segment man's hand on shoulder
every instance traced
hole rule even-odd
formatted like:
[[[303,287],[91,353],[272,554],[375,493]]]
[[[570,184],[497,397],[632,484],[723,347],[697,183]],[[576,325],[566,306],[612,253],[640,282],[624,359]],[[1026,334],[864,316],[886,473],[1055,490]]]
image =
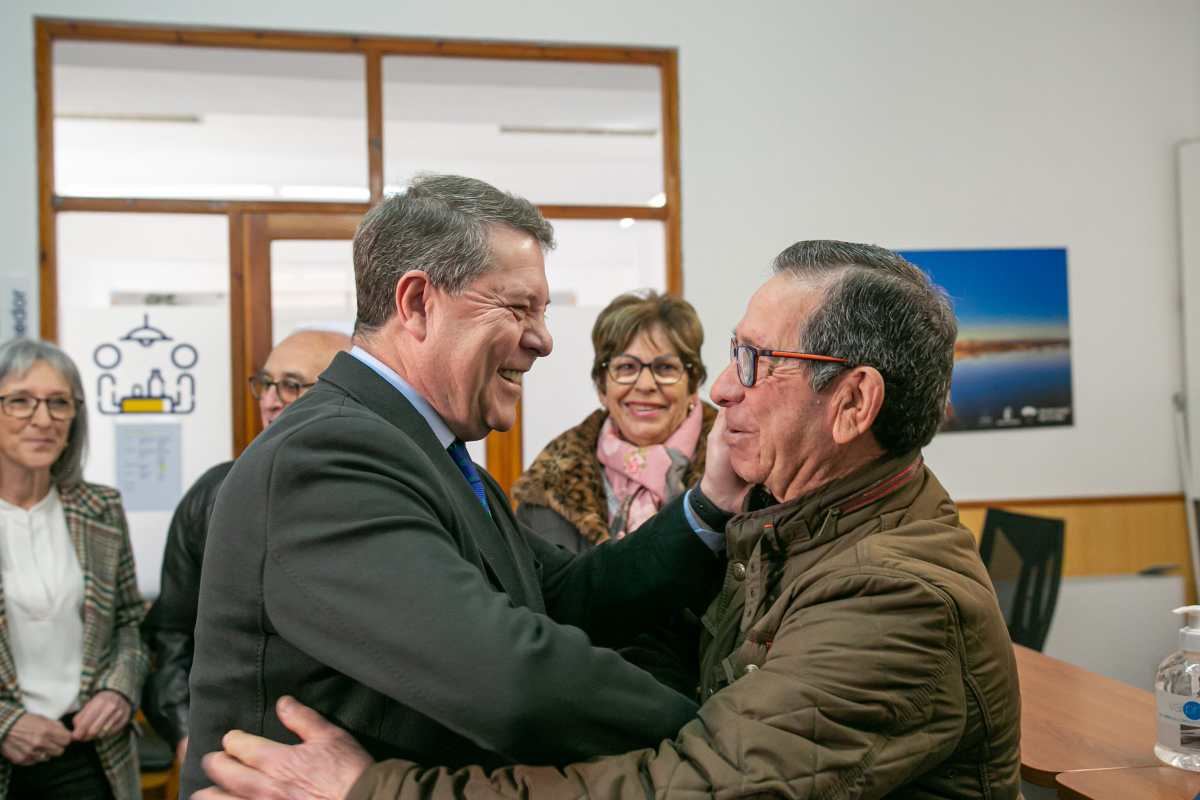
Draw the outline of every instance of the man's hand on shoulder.
[[[216,786],[193,794],[194,800],[233,800],[237,798],[278,800],[343,800],[373,760],[347,732],[325,720],[319,713],[287,696],[278,701],[276,711],[282,723],[301,738],[302,744],[285,745],[240,731],[231,731],[221,740],[225,751],[207,754],[203,760],[204,770]]]

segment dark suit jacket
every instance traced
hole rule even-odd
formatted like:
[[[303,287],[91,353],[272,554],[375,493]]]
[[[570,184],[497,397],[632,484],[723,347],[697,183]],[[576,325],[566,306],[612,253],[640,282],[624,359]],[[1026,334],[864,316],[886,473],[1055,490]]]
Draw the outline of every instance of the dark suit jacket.
[[[484,473],[492,519],[422,417],[394,388],[355,358],[340,353],[316,385],[255,440],[234,466],[220,491],[205,552],[191,685],[192,735],[183,780],[184,796],[208,783],[198,765],[203,754],[220,748],[220,737],[232,727],[290,742],[296,741],[274,714],[274,702],[283,694],[295,695],[353,733],[377,758],[403,757],[430,764],[564,763],[655,744],[693,717],[697,705],[598,644],[618,646],[680,606],[701,610],[716,592],[722,565],[688,528],[678,501],[633,535],[576,557],[520,529],[500,488]]]

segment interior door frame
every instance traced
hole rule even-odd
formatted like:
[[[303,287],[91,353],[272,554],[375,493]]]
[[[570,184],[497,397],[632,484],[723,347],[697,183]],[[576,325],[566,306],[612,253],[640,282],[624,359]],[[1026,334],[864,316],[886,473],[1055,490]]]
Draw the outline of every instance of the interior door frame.
[[[233,450],[236,458],[262,429],[257,403],[249,390],[248,377],[264,364],[273,346],[273,328],[271,292],[271,243],[280,240],[351,240],[362,214],[307,212],[257,212],[235,213],[230,216],[230,289],[231,361],[233,396]]]
[[[353,213],[285,212],[257,211],[233,214],[230,219],[230,314],[232,353],[233,420],[234,454],[238,456],[262,429],[257,403],[249,390],[248,376],[265,362],[273,345],[273,319],[271,293],[271,243],[283,240],[352,240],[362,215]],[[487,439],[487,469],[507,491],[521,472],[521,409],[518,405],[514,427],[506,432],[492,432]]]

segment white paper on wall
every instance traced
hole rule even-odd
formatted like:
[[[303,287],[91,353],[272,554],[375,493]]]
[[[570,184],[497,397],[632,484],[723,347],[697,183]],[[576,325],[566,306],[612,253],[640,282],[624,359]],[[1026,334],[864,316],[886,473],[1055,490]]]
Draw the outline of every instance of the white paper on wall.
[[[115,426],[116,484],[121,493],[126,512],[153,511],[172,511],[183,492],[181,481],[181,431],[179,423],[137,424],[123,424],[119,421]]]

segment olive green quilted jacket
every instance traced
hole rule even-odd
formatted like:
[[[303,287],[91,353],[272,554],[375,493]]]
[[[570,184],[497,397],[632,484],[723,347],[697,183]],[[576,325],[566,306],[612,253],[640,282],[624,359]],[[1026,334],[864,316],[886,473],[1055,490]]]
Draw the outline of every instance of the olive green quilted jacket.
[[[723,589],[706,614],[699,691],[705,700],[696,719],[658,747],[556,768],[520,766],[493,771],[428,769],[402,761],[383,762],[369,769],[355,785],[351,799],[451,797],[614,798],[722,798],[772,796],[791,798],[1019,798],[1019,695],[1015,663],[1006,628],[972,535],[960,524],[954,504],[916,452],[902,458],[884,460],[802,498],[736,516],[727,527],[728,566]]]

